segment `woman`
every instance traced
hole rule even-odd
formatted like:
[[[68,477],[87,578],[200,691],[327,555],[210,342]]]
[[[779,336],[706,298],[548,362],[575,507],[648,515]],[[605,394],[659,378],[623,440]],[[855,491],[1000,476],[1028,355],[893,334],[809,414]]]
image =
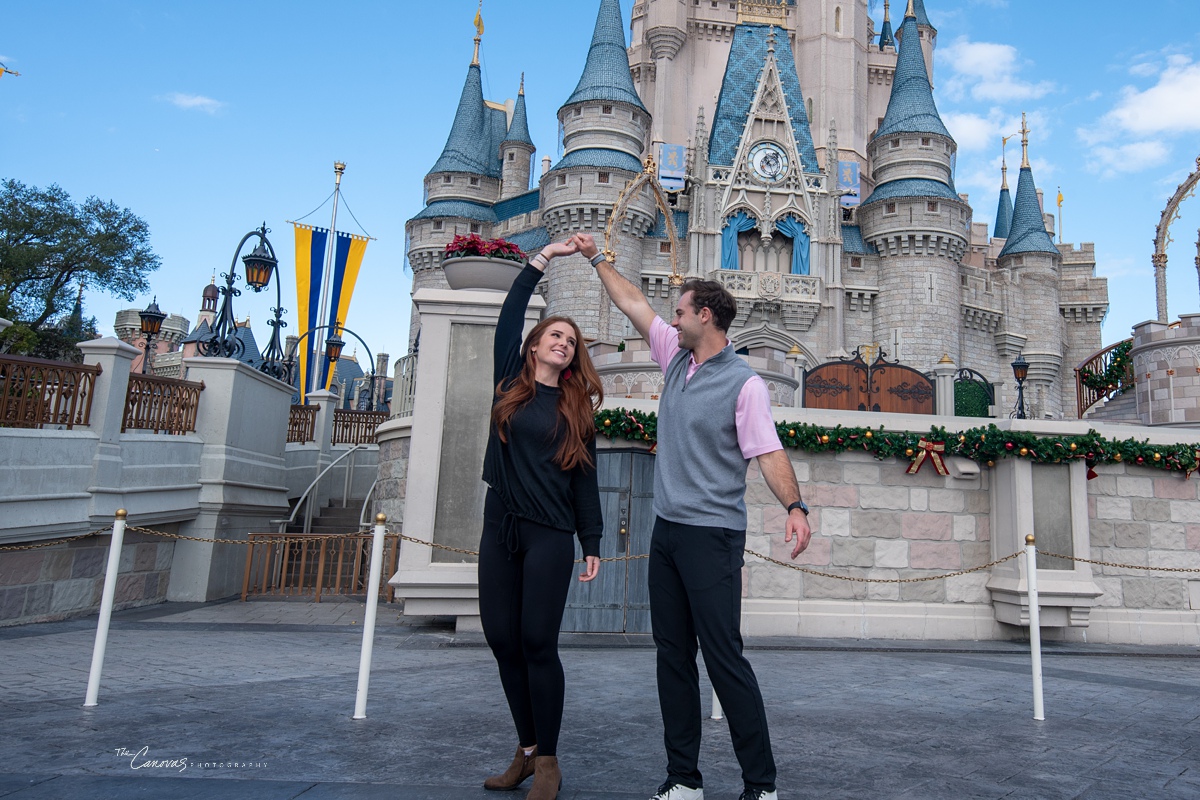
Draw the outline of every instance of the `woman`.
[[[594,413],[602,401],[601,385],[576,325],[566,317],[549,317],[538,324],[520,345],[527,303],[551,258],[578,252],[575,243],[547,244],[517,276],[500,312],[494,344],[494,398],[483,476],[488,485],[479,560],[479,601],[483,631],[496,660],[519,740],[514,760],[505,772],[486,779],[485,789],[512,790],[533,774],[529,800],[555,800],[562,781],[556,754],[563,707],[564,676],[556,647],[575,557],[571,533],[577,533],[587,563],[580,581],[591,581],[598,573],[602,521],[596,473]]]

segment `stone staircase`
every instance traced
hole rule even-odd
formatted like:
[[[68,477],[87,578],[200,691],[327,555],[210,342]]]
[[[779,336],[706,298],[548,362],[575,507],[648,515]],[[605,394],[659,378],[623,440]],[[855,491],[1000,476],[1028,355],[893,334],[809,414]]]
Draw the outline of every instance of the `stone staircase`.
[[[335,504],[340,501],[331,500],[331,505],[319,508],[314,516],[310,530],[314,534],[340,534],[356,532],[365,528],[359,525],[359,515],[365,498],[351,498],[345,508]],[[297,516],[297,521],[288,526],[287,533],[303,533],[303,514]]]
[[[1114,396],[1105,401],[1094,406],[1085,413],[1084,420],[1095,421],[1114,423],[1142,424],[1137,411],[1137,403],[1134,391],[1128,391]]]

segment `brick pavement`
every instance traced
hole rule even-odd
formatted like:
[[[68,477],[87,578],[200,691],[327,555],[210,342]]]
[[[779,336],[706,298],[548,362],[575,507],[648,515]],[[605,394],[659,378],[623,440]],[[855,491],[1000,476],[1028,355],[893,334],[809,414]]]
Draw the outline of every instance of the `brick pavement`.
[[[96,618],[0,629],[0,718],[3,728],[0,798],[387,798],[391,800],[468,800],[492,796],[477,787],[488,770],[504,766],[514,742],[492,658],[477,635],[457,636],[445,626],[407,622],[391,607],[381,605],[367,720],[352,721],[363,611],[359,602],[254,601],[200,605],[170,604],[115,615],[98,708],[82,709]],[[1200,655],[1195,648],[1142,648],[1054,644],[1045,650],[1046,723],[1032,721],[1027,653],[1016,643],[881,642],[761,639],[748,644],[767,702],[784,798],[1200,798]],[[568,694],[560,753],[565,775],[563,800],[623,800],[648,797],[664,774],[652,652],[645,637],[564,636]],[[701,755],[709,800],[736,799],[741,785],[723,722],[708,721]],[[149,759],[187,762],[186,768],[141,766]]]

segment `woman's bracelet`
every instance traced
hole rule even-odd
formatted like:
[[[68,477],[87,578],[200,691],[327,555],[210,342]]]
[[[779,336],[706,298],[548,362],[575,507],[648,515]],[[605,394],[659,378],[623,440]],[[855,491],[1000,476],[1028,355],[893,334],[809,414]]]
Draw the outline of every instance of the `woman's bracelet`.
[[[539,252],[530,259],[530,263],[536,266],[535,262],[539,259],[541,260],[541,268],[544,269],[549,266],[549,261],[543,254]]]

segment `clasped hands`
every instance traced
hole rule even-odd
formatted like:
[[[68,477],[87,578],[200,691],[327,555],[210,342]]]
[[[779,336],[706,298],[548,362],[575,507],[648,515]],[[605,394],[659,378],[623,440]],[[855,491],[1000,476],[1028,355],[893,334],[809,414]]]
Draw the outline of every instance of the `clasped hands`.
[[[563,242],[547,244],[539,253],[548,261],[556,257],[580,253],[588,258],[593,258],[599,251],[591,234],[577,233]]]

